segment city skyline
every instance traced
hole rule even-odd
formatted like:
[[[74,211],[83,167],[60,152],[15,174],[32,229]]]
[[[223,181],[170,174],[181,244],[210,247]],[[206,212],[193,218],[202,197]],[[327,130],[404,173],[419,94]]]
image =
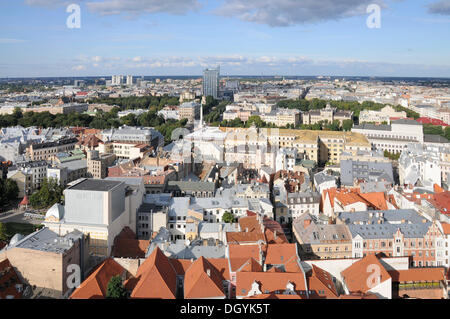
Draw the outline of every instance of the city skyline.
[[[348,76],[404,77],[450,77],[449,44],[445,37],[449,30],[450,0],[410,1],[376,1],[356,0],[341,2],[325,1],[315,5],[313,1],[301,1],[285,0],[281,2],[231,0],[207,2],[203,1],[130,1],[125,6],[123,1],[79,1],[81,22],[80,28],[69,29],[66,24],[71,13],[65,11],[71,2],[54,0],[9,1],[0,4],[2,34],[0,38],[0,77],[57,77],[110,76],[114,74],[189,76],[201,75],[203,69],[221,64],[221,75]],[[381,28],[371,28],[366,24],[370,14],[366,10],[372,3],[381,7]]]

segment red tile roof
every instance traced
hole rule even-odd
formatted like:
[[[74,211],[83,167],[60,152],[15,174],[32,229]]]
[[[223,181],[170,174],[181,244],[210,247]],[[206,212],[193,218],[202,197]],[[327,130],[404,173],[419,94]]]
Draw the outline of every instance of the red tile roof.
[[[423,124],[428,124],[440,126],[448,126],[446,123],[439,119],[437,119],[426,117],[421,117],[416,120],[416,121]]]
[[[184,282],[184,299],[211,298],[217,298],[215,297],[225,298],[225,294],[223,290],[223,280],[225,280],[224,276],[204,257],[200,257],[192,264],[186,272]]]
[[[124,227],[114,240],[113,250],[111,255],[115,257],[130,258],[145,258],[146,251],[149,245],[149,240],[140,240],[136,239],[136,234],[128,227]]]
[[[443,192],[434,194],[429,202],[434,205],[437,209],[439,209],[441,213],[446,214],[450,214],[450,193],[449,191],[445,191]]]
[[[257,245],[244,245],[230,244],[228,248],[229,249],[230,271],[234,272],[238,270],[251,258],[255,259],[256,261],[260,261],[260,247]]]
[[[167,299],[176,299],[176,285],[177,281],[176,278],[177,274],[170,262],[168,257],[164,255],[160,249],[157,246],[152,253],[139,268],[136,277],[135,286],[131,294],[131,298],[144,298]]]
[[[266,217],[264,217],[263,220],[263,224],[265,228],[265,232],[264,232],[266,240],[266,243],[271,244],[275,244],[288,243],[288,241],[280,224],[274,220]]]
[[[113,277],[119,275],[123,275],[127,271],[125,269],[111,258],[108,258],[98,266],[81,284],[72,294],[69,299],[102,299],[106,297],[106,293],[109,280]]]
[[[369,255],[357,261],[340,273],[342,276],[350,292],[361,292],[365,293],[369,291],[372,287],[368,287],[371,282],[369,276],[374,277],[374,273],[378,270],[381,277],[380,276],[378,284],[383,282],[391,278],[389,274],[381,263],[375,255]]]
[[[444,268],[413,268],[406,270],[401,270],[387,271],[392,278],[392,282],[435,282],[444,281],[446,278],[446,273]]]
[[[258,216],[257,215],[244,217],[239,218],[239,223],[241,232],[227,232],[226,234],[227,242],[231,244],[248,243],[256,243],[259,241],[265,242],[265,236],[262,229],[262,226],[258,220]]]
[[[191,265],[193,263],[191,260],[183,259],[179,259],[169,258],[169,261],[172,266],[174,269],[177,275],[181,275],[184,276],[186,271]]]
[[[0,286],[4,287],[0,292],[0,299],[6,299],[7,296],[13,296],[14,299],[22,299],[22,293],[19,293],[15,285],[18,284],[24,284],[20,280],[16,272],[8,259],[6,259],[0,262]]]
[[[29,205],[29,201],[27,195],[25,195],[22,200],[19,204],[19,206],[24,206]]]
[[[305,278],[303,273],[294,273],[262,272],[238,272],[236,275],[236,295],[242,297],[246,297],[251,289],[252,285],[255,281],[259,284],[259,288],[262,294],[269,294],[278,292],[278,294],[282,294],[286,289],[286,287],[289,282],[294,285],[294,289],[297,294],[301,295],[300,291],[305,293],[306,289],[305,282]]]
[[[352,293],[348,295],[341,295],[340,294],[339,299],[379,299],[379,298],[376,294],[372,293]]]
[[[446,223],[441,223],[443,230],[444,234],[446,235],[450,235],[450,224]]]
[[[371,206],[377,210],[386,210],[388,209],[387,202],[387,198],[384,192],[372,192],[370,193],[360,193],[359,196],[366,200],[370,205]]]
[[[274,265],[284,265],[292,260],[297,261],[297,249],[296,244],[268,244],[266,252],[265,264]]]
[[[263,271],[263,269],[259,262],[253,258],[249,258],[238,270],[238,271],[253,272],[259,272]]]
[[[312,291],[311,298],[321,298],[334,299],[338,297],[337,289],[332,279],[332,276],[326,271],[312,264],[312,269],[310,275],[307,277],[309,290]]]

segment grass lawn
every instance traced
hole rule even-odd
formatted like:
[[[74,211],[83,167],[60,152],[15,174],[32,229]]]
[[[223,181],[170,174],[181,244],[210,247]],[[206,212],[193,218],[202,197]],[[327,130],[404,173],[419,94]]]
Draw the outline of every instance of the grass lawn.
[[[17,233],[19,233],[25,236],[43,227],[43,225],[36,225],[25,223],[7,222],[3,224],[6,226],[6,234],[9,240]]]

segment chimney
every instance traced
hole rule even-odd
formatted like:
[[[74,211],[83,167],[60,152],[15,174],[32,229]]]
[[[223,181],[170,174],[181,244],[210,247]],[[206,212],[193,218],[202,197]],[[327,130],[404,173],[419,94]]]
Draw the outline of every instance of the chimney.
[[[208,277],[211,277],[210,269],[207,269],[207,272],[206,270]]]
[[[274,235],[274,239],[277,239],[277,232],[275,230]]]
[[[246,227],[245,230],[245,232],[248,232],[248,227]]]
[[[307,219],[305,219],[304,222],[304,229],[305,229],[311,224],[311,220]]]

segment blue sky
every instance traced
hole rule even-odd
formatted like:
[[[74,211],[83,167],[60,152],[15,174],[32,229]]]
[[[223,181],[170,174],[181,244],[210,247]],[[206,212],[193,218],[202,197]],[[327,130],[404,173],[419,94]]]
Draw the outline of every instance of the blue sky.
[[[0,5],[0,77],[71,76],[109,76],[113,74],[152,75],[200,75],[203,68],[220,64],[222,75],[309,75],[408,76],[450,77],[450,0],[215,0],[1,0]],[[69,29],[65,23],[70,14],[65,10],[72,2],[81,6],[81,28]],[[366,10],[371,3],[381,7],[381,28],[368,28],[366,22],[369,15]]]

